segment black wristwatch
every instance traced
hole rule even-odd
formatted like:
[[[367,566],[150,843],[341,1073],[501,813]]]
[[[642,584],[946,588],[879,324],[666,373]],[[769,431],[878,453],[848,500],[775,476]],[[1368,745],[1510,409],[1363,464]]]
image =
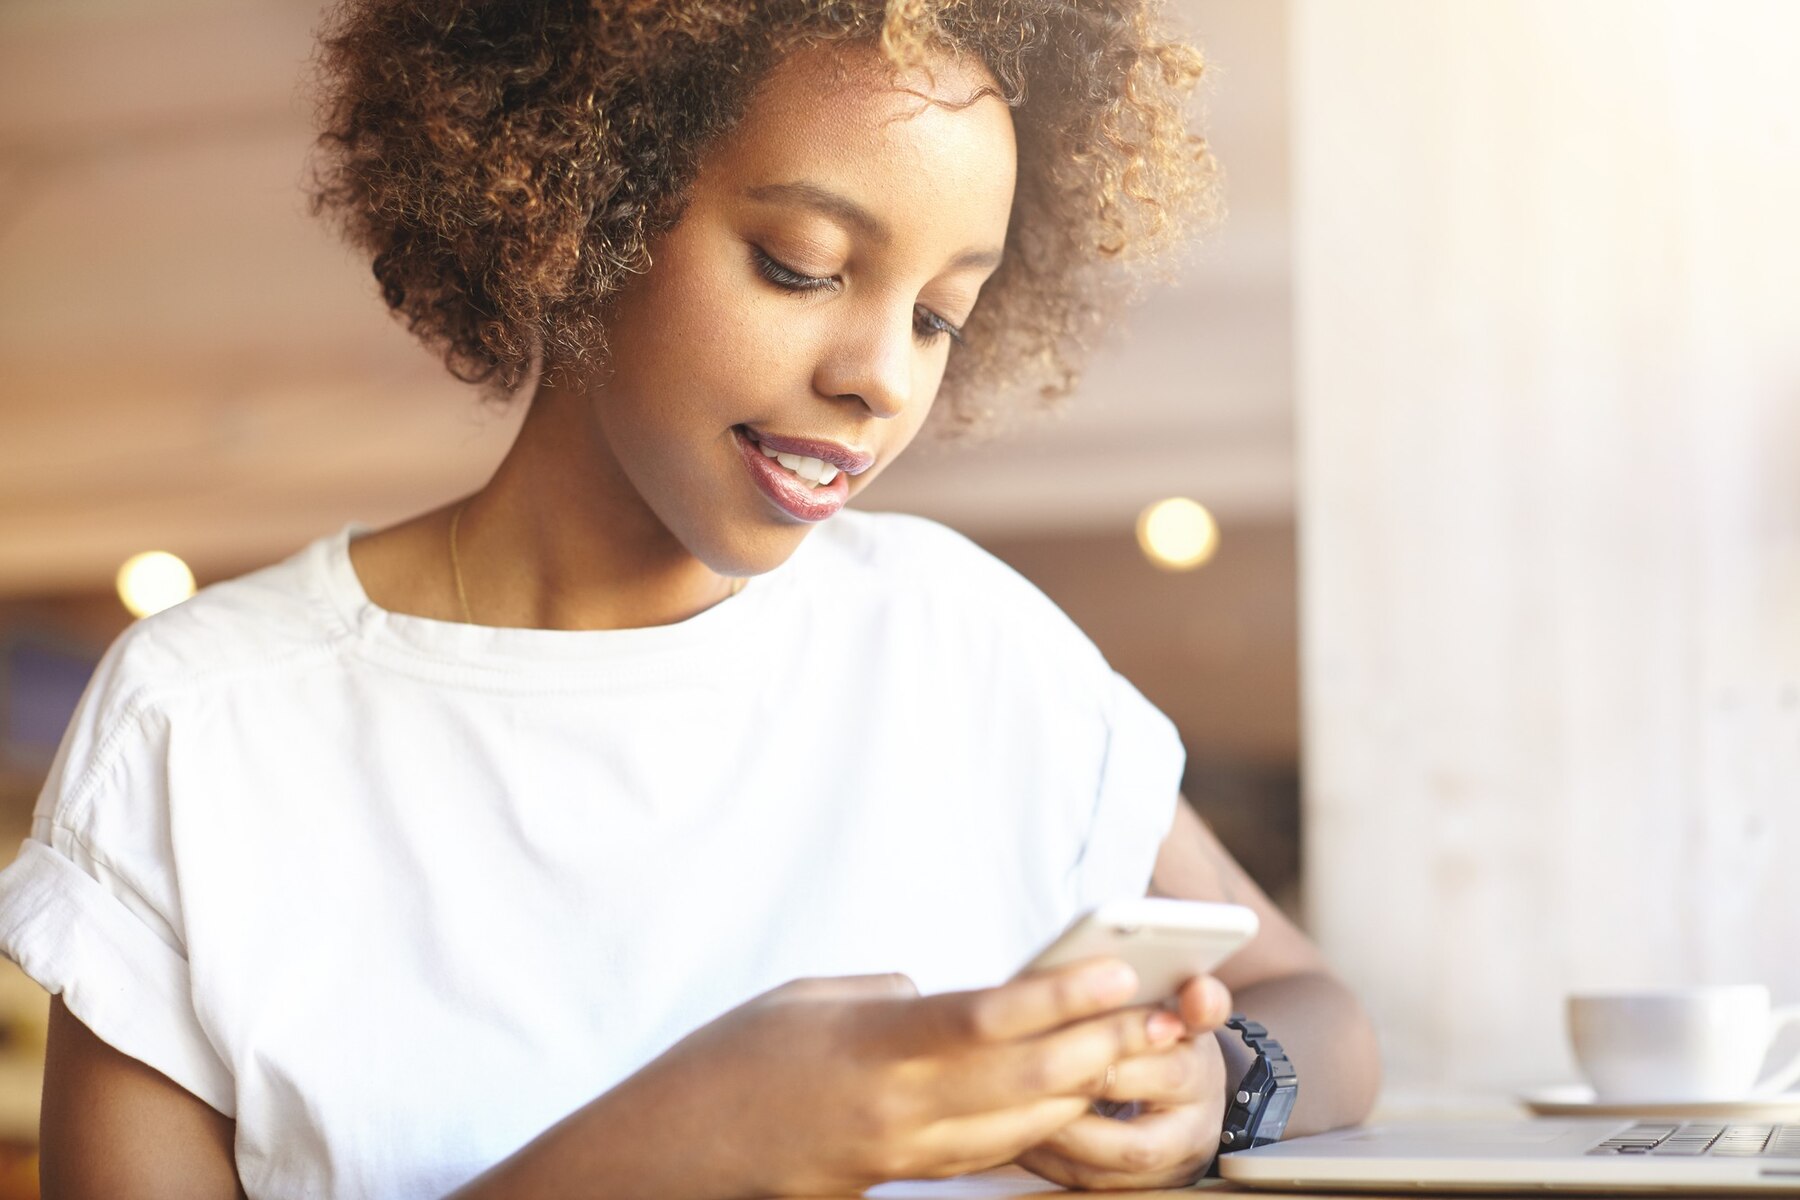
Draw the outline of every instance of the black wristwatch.
[[[1221,1129],[1219,1155],[1279,1141],[1284,1131],[1297,1095],[1297,1074],[1279,1042],[1260,1024],[1235,1014],[1224,1024],[1237,1032],[1256,1057],[1229,1099]],[[1218,1174],[1217,1156],[1209,1173]]]

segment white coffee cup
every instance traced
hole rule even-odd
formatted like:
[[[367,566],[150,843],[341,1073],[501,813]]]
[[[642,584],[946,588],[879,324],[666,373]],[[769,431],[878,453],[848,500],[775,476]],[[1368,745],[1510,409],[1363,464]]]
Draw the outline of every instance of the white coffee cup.
[[[1759,1079],[1771,1045],[1782,1028],[1800,1022],[1800,1005],[1772,1009],[1769,990],[1761,985],[1722,985],[1666,989],[1574,993],[1567,1001],[1568,1030],[1575,1059],[1601,1102],[1670,1102],[1732,1100],[1775,1094],[1800,1081],[1800,1053]]]

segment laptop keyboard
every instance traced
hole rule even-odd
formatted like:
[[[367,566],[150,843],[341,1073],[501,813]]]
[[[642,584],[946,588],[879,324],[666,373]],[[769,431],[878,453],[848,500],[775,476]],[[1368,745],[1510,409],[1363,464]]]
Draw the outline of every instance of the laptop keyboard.
[[[1711,1156],[1800,1158],[1800,1125],[1766,1124],[1669,1123],[1641,1122],[1588,1150],[1589,1155]]]

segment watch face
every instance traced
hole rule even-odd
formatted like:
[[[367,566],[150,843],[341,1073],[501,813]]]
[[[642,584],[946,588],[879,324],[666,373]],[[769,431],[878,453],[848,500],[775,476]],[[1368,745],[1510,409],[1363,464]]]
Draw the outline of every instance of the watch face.
[[[1276,1090],[1266,1103],[1255,1131],[1255,1141],[1278,1140],[1284,1130],[1297,1096],[1297,1089],[1289,1087]]]

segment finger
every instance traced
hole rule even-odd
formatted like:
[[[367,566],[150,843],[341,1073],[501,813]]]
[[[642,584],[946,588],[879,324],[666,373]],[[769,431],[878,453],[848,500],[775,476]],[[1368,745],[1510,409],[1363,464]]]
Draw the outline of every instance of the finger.
[[[922,1136],[922,1157],[937,1165],[934,1175],[941,1171],[943,1176],[984,1169],[1010,1162],[1030,1147],[1041,1144],[1074,1121],[1089,1114],[1088,1102],[1085,1098],[1054,1097],[1009,1109],[948,1118],[935,1122]]]
[[[1041,1036],[1004,1046],[982,1047],[949,1061],[938,1073],[931,1093],[938,1111],[954,1114],[1000,1111],[1025,1105],[1047,1097],[1066,1096],[1090,1101],[1104,1092],[1109,1066],[1178,1044],[1186,1031],[1180,1019],[1162,1009],[1139,1006],[1094,1017]]]
[[[1223,1092],[1224,1083],[1217,1050],[1208,1055],[1205,1047],[1184,1040],[1166,1050],[1133,1057],[1117,1063],[1110,1080],[1098,1098],[1115,1101],[1142,1101],[1162,1105],[1182,1105],[1198,1103]]]
[[[1178,992],[1178,1008],[1192,1035],[1211,1031],[1221,1026],[1231,1015],[1233,1000],[1229,989],[1213,976],[1201,976],[1188,980]]]
[[[1021,977],[997,987],[928,997],[921,1004],[922,1031],[939,1045],[961,1042],[1004,1043],[1041,1034],[1127,1004],[1136,992],[1138,978],[1129,966],[1114,957],[1088,960]]]
[[[1079,1167],[1084,1187],[1144,1186],[1173,1182],[1199,1170],[1217,1151],[1217,1131],[1204,1129],[1204,1110],[1196,1104],[1152,1111],[1126,1122],[1089,1115],[1075,1119],[1045,1141],[1039,1149],[1067,1160]]]
[[[1073,1190],[1099,1190],[1104,1186],[1098,1181],[1103,1177],[1117,1180],[1117,1173],[1103,1170],[1070,1158],[1044,1145],[1039,1145],[1028,1150],[1015,1160],[1018,1165],[1065,1188]],[[1115,1182],[1114,1188],[1122,1186]]]
[[[1030,1148],[1015,1160],[1017,1165],[1065,1188],[1079,1190],[1129,1191],[1141,1195],[1149,1190],[1161,1196],[1170,1188],[1184,1188],[1195,1183],[1211,1159],[1195,1154],[1175,1165],[1154,1173],[1125,1173],[1103,1169],[1065,1156],[1044,1146]]]
[[[1130,1009],[1085,1021],[1025,1043],[1012,1053],[1022,1069],[1022,1083],[1042,1086],[1054,1093],[1072,1093],[1099,1098],[1122,1063],[1143,1055],[1164,1051],[1180,1043],[1186,1030],[1179,1018],[1158,1007]]]
[[[873,975],[806,978],[793,980],[765,993],[770,999],[802,1000],[844,1000],[918,997],[918,989],[909,977],[901,973]]]
[[[1060,1154],[1041,1145],[1029,1149],[1016,1158],[1016,1165],[1066,1189],[1075,1190],[1085,1189],[1087,1185],[1082,1177],[1083,1169]]]
[[[1094,1115],[1078,1117],[1044,1140],[1044,1147],[1091,1169],[1133,1180],[1163,1176],[1196,1160],[1210,1160],[1219,1145],[1219,1130],[1204,1129],[1205,1109],[1200,1105],[1180,1105],[1173,1108],[1155,1108],[1127,1121],[1114,1121]]]

